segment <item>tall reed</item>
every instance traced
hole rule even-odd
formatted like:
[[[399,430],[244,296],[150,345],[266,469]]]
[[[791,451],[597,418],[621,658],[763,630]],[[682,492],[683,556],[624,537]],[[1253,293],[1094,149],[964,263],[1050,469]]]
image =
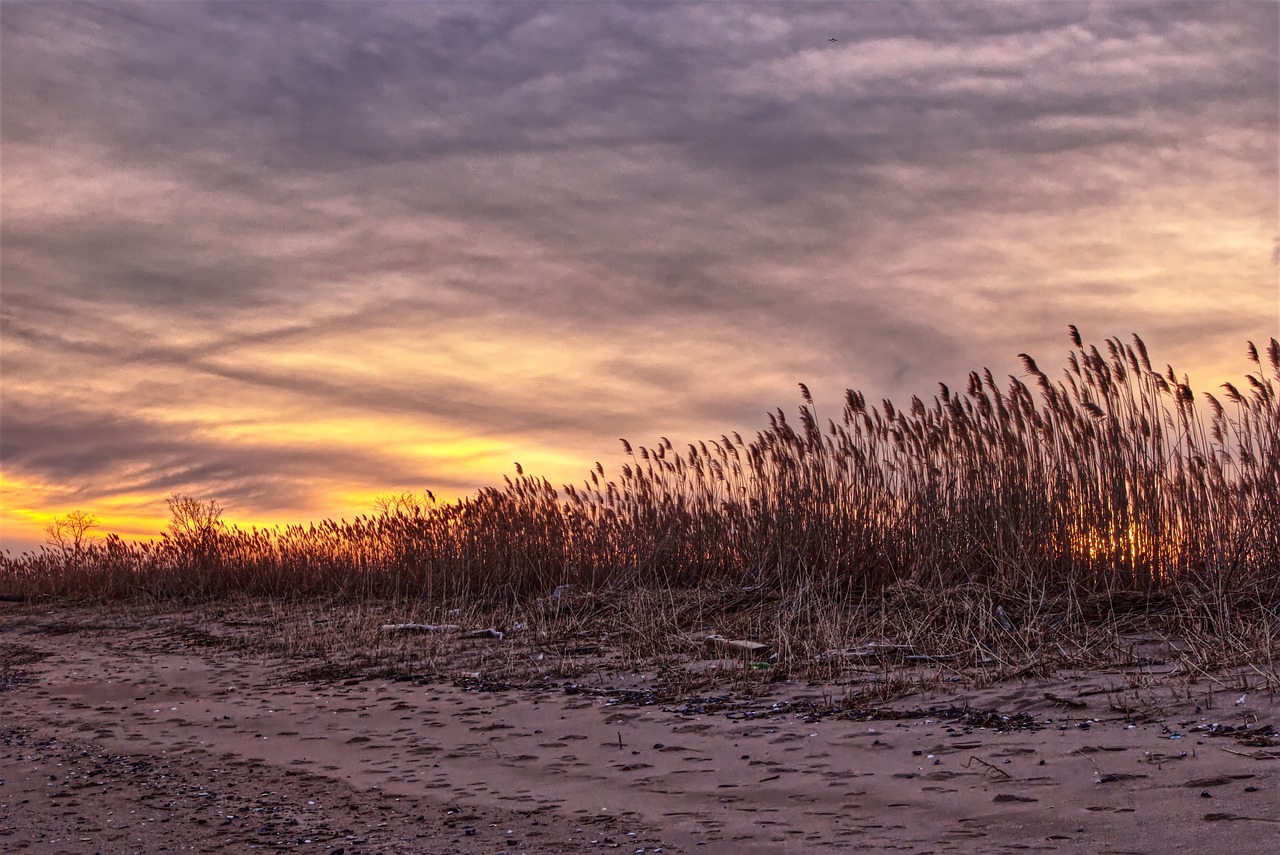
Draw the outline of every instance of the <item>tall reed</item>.
[[[157,544],[126,543],[114,535],[67,554],[50,550],[0,558],[0,593],[63,597],[208,599],[229,595],[520,599],[568,584],[593,588],[737,584],[840,599],[859,598],[902,584],[936,590],[978,583],[1023,599],[1116,590],[1197,596],[1222,620],[1238,609],[1275,608],[1280,599],[1280,344],[1273,338],[1263,354],[1250,342],[1245,383],[1196,398],[1186,378],[1154,367],[1140,338],[1087,347],[1074,327],[1066,368],[1056,380],[1023,354],[1024,376],[999,381],[988,371],[971,373],[962,393],[943,386],[930,402],[914,396],[905,409],[849,391],[839,417],[822,424],[806,386],[795,424],[779,409],[753,438],[726,435],[678,449],[665,438],[648,447],[623,442],[624,458],[612,479],[598,462],[582,483],[561,488],[522,472],[459,502],[399,501],[354,519],[261,529],[214,526],[196,539],[168,535]]]

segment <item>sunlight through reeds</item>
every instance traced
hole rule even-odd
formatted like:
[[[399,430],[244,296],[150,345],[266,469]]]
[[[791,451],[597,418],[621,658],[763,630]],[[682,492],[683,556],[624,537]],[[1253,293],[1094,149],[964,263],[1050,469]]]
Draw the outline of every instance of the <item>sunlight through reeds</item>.
[[[1172,368],[1155,368],[1141,339],[1086,346],[1073,326],[1066,368],[1056,380],[1023,354],[1024,376],[999,381],[988,371],[971,373],[962,393],[943,386],[929,402],[915,396],[904,409],[848,391],[840,417],[821,424],[807,387],[794,424],[781,409],[750,439],[736,433],[678,448],[665,438],[645,447],[623,441],[624,458],[613,476],[597,463],[582,483],[559,488],[518,468],[503,484],[450,504],[405,494],[355,518],[246,530],[223,525],[216,515],[198,518],[194,528],[172,527],[158,543],[129,543],[117,537],[0,559],[0,588],[26,596],[205,599],[228,595],[518,599],[568,584],[586,587],[686,587],[727,582],[847,599],[905,584],[934,589],[977,583],[1014,592],[1199,590],[1234,608],[1280,603],[1280,343],[1246,349],[1252,367],[1242,383],[1198,396]],[[182,509],[188,522],[204,507],[198,502]]]

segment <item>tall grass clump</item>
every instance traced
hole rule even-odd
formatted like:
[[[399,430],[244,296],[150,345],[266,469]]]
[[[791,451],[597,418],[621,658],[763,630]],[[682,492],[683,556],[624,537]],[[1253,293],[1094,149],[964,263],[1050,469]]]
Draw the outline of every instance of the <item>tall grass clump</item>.
[[[807,387],[794,423],[779,409],[753,437],[730,434],[677,449],[667,438],[645,447],[623,441],[624,459],[612,479],[598,463],[582,483],[558,488],[519,469],[505,483],[451,504],[405,496],[357,518],[247,531],[222,524],[216,506],[174,496],[170,531],[156,544],[129,544],[117,537],[0,559],[0,593],[61,597],[210,599],[228,595],[384,597],[450,601],[473,596],[514,602],[567,584],[593,590],[730,585],[785,593],[794,602],[853,603],[907,589],[923,596],[979,585],[990,597],[1031,608],[1064,598],[1076,602],[1128,592],[1194,603],[1206,622],[1230,621],[1239,612],[1275,609],[1280,600],[1280,344],[1273,338],[1263,354],[1249,343],[1250,373],[1218,394],[1194,394],[1186,378],[1153,365],[1140,338],[1087,347],[1072,326],[1072,348],[1061,376],[1051,377],[1024,353],[1024,375],[999,381],[988,371],[971,373],[962,391],[942,386],[929,402],[916,396],[903,408],[849,391],[838,417],[821,423]]]

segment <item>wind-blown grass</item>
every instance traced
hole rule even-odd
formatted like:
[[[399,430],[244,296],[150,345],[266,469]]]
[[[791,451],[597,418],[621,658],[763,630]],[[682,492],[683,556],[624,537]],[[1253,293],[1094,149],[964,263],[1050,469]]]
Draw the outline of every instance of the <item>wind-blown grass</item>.
[[[908,591],[916,604],[972,589],[1024,616],[1068,601],[1079,615],[1121,593],[1177,604],[1210,625],[1277,608],[1280,601],[1280,345],[1273,338],[1263,355],[1249,343],[1250,372],[1241,385],[1197,397],[1172,368],[1155,369],[1140,338],[1085,347],[1074,327],[1066,370],[1055,380],[1024,354],[1025,376],[998,381],[988,372],[972,373],[963,392],[942,387],[929,403],[915,396],[904,409],[848,391],[840,417],[822,424],[806,387],[795,424],[779,409],[753,438],[733,434],[678,449],[667,439],[646,447],[623,442],[625,457],[613,478],[599,463],[582,483],[557,489],[544,479],[521,472],[462,501],[399,500],[358,518],[250,531],[224,526],[211,514],[153,544],[128,543],[113,535],[75,548],[0,557],[0,592],[37,598],[210,600],[231,595],[405,599],[439,603],[473,599],[510,603],[546,595],[561,584],[592,591],[740,588],[781,593],[790,607],[892,600]]]

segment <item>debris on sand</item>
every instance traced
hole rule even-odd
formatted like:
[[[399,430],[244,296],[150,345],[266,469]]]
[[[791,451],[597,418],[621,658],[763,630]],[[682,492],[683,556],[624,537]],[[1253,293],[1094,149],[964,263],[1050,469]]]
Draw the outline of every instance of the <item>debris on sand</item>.
[[[754,657],[769,651],[769,645],[754,641],[739,639],[732,639],[719,635],[710,635],[703,642],[711,649],[724,653],[730,653],[748,655]]]
[[[489,639],[502,640],[505,638],[505,634],[495,628],[488,628],[471,630],[463,633],[460,637],[464,639]]]
[[[827,656],[833,658],[839,658],[857,660],[870,660],[903,659],[916,653],[915,646],[908,644],[900,644],[871,642],[860,647],[847,650],[836,650],[828,651]]]
[[[385,633],[416,633],[427,634],[456,632],[461,630],[460,625],[450,624],[442,624],[403,623],[399,624],[385,624],[380,627],[381,631]]]

